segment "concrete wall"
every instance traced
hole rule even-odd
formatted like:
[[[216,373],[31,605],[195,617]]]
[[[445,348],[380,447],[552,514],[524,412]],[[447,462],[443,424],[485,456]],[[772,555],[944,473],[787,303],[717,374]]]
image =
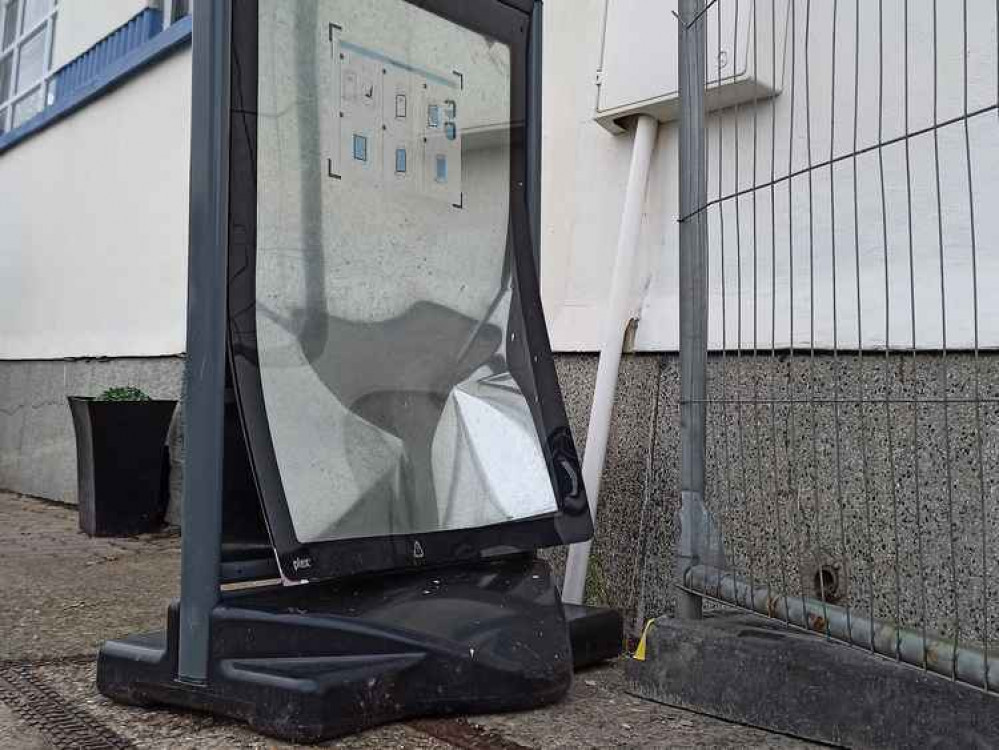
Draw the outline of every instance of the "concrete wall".
[[[71,503],[77,502],[76,451],[74,434],[67,396],[95,396],[110,387],[127,386],[139,387],[152,398],[176,399],[180,397],[184,360],[179,357],[150,358],[0,361],[0,488],[29,495]],[[171,433],[171,447],[175,463],[172,479],[174,499],[178,497],[180,472],[177,463],[182,457],[178,449],[181,436],[176,428]]]
[[[812,370],[806,358],[711,359],[712,398],[719,399],[726,381],[730,397],[759,400],[760,408],[714,405],[709,408],[706,503],[721,531],[728,566],[790,595],[816,596],[814,573],[820,565],[833,565],[841,579],[841,603],[868,612],[872,598],[876,616],[893,619],[898,608],[903,624],[920,629],[924,615],[929,630],[953,634],[955,595],[963,641],[982,641],[987,610],[991,642],[998,638],[999,604],[994,592],[999,563],[991,552],[999,535],[999,515],[994,488],[999,485],[999,373],[994,358],[983,359],[978,370],[980,409],[973,408],[975,369],[972,356],[952,354],[946,359],[949,407],[946,430],[942,404],[923,404],[918,411],[919,481],[913,460],[914,410],[905,398],[942,399],[943,360],[927,353],[914,366],[910,358],[865,357],[861,366],[853,355],[816,357],[814,373],[816,408],[809,405]],[[622,610],[630,636],[636,636],[646,618],[674,611],[673,558],[679,490],[679,372],[675,355],[637,355],[623,359],[586,598]],[[72,503],[76,500],[75,445],[66,395],[93,395],[112,385],[136,385],[154,397],[179,398],[184,361],[178,357],[137,359],[0,362],[0,488]],[[597,360],[595,355],[557,355],[557,367],[574,436],[583,452]],[[172,461],[170,520],[178,522],[183,468],[182,430],[178,411],[170,437]],[[561,576],[565,550],[546,551]],[[884,400],[887,382],[890,386],[892,430],[889,434]],[[782,402],[772,413],[766,399],[799,399],[793,410]],[[988,553],[984,587],[981,556],[983,529]],[[833,395],[840,392],[838,439]],[[867,404],[859,406],[858,387],[863,381]],[[981,427],[983,462],[978,462],[978,423]],[[895,517],[899,539],[896,579]],[[950,451],[950,493],[947,478],[947,445]]]
[[[710,407],[708,504],[720,529],[730,566],[747,574],[751,564],[758,584],[770,573],[772,583],[792,594],[819,597],[814,575],[819,565],[832,565],[841,580],[841,603],[920,630],[924,617],[929,631],[952,636],[959,630],[961,643],[996,641],[999,612],[994,594],[999,568],[994,546],[999,524],[996,488],[999,483],[999,368],[993,355],[977,361],[972,355],[950,353],[946,358],[933,354],[912,356],[817,357],[813,365],[807,357],[735,361],[714,359],[710,395],[719,398],[726,378],[729,398],[779,400],[775,408],[731,405]]]
[[[976,360],[967,354],[905,356],[871,357],[817,355],[813,369],[807,357],[765,354],[756,359],[713,356],[709,361],[710,404],[706,465],[706,504],[720,532],[727,567],[777,592],[819,598],[814,575],[821,565],[833,566],[840,580],[840,603],[876,616],[914,628],[953,636],[959,620],[961,642],[995,642],[999,634],[999,599],[995,594],[999,565],[994,552],[999,526],[995,489],[999,482],[999,369],[994,357],[981,358],[977,371],[980,405],[975,409]],[[674,611],[673,559],[679,491],[679,370],[674,355],[634,355],[624,358],[601,496],[587,598],[623,610],[630,635],[637,636],[644,618]],[[583,447],[596,366],[593,355],[560,355],[558,369],[576,442]],[[720,404],[724,391],[732,399],[757,400],[759,407]],[[948,404],[946,422],[942,402],[945,367]],[[910,399],[930,400],[914,412]],[[560,566],[565,556],[560,550],[549,555]],[[918,446],[918,483],[913,445]],[[771,411],[768,398],[782,402]],[[983,533],[986,558],[983,578]]]

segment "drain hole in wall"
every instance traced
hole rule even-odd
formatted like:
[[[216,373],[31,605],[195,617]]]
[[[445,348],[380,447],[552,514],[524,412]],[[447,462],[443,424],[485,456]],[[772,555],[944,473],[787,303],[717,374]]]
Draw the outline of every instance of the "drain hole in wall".
[[[814,591],[815,597],[828,603],[837,603],[842,597],[840,574],[837,566],[826,564],[821,566],[815,571],[814,578]]]

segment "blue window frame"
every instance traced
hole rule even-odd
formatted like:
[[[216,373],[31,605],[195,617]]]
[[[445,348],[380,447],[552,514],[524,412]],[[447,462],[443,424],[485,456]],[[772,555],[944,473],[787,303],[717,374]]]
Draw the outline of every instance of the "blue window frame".
[[[353,134],[353,156],[355,160],[366,162],[367,160],[367,137],[359,134]]]

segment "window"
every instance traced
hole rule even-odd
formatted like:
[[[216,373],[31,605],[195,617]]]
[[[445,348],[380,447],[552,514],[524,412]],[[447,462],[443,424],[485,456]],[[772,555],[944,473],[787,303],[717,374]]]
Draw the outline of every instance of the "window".
[[[172,0],[172,3],[170,7],[169,22],[172,24],[180,20],[184,17],[190,14],[190,0]]]
[[[406,149],[401,147],[396,149],[395,156],[395,171],[399,174],[407,173],[407,153]]]
[[[436,157],[436,172],[435,181],[439,183],[447,183],[447,160],[446,156],[442,154],[438,154]]]
[[[366,162],[367,160],[367,137],[359,134],[353,134],[353,155],[355,160]]]
[[[54,100],[54,80],[51,76],[52,56],[55,38],[55,25],[58,0],[0,0],[0,134],[18,127],[39,112]]]

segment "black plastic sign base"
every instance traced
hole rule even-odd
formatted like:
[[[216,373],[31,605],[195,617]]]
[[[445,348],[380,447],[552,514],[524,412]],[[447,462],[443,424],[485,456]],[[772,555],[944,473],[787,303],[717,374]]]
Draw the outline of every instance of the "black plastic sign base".
[[[178,609],[170,607],[167,631],[106,642],[99,653],[97,682],[100,692],[118,702],[150,706],[159,704],[205,711],[241,720],[263,734],[298,742],[314,742],[359,731],[376,725],[419,716],[529,709],[558,701],[569,690],[574,662],[566,618],[547,564],[528,556],[462,567],[439,568],[382,577],[231,594],[213,611],[208,681],[203,686],[177,682]],[[573,610],[579,631],[597,644],[579,650],[589,661],[616,654],[620,647],[620,617],[587,617],[587,610]]]

